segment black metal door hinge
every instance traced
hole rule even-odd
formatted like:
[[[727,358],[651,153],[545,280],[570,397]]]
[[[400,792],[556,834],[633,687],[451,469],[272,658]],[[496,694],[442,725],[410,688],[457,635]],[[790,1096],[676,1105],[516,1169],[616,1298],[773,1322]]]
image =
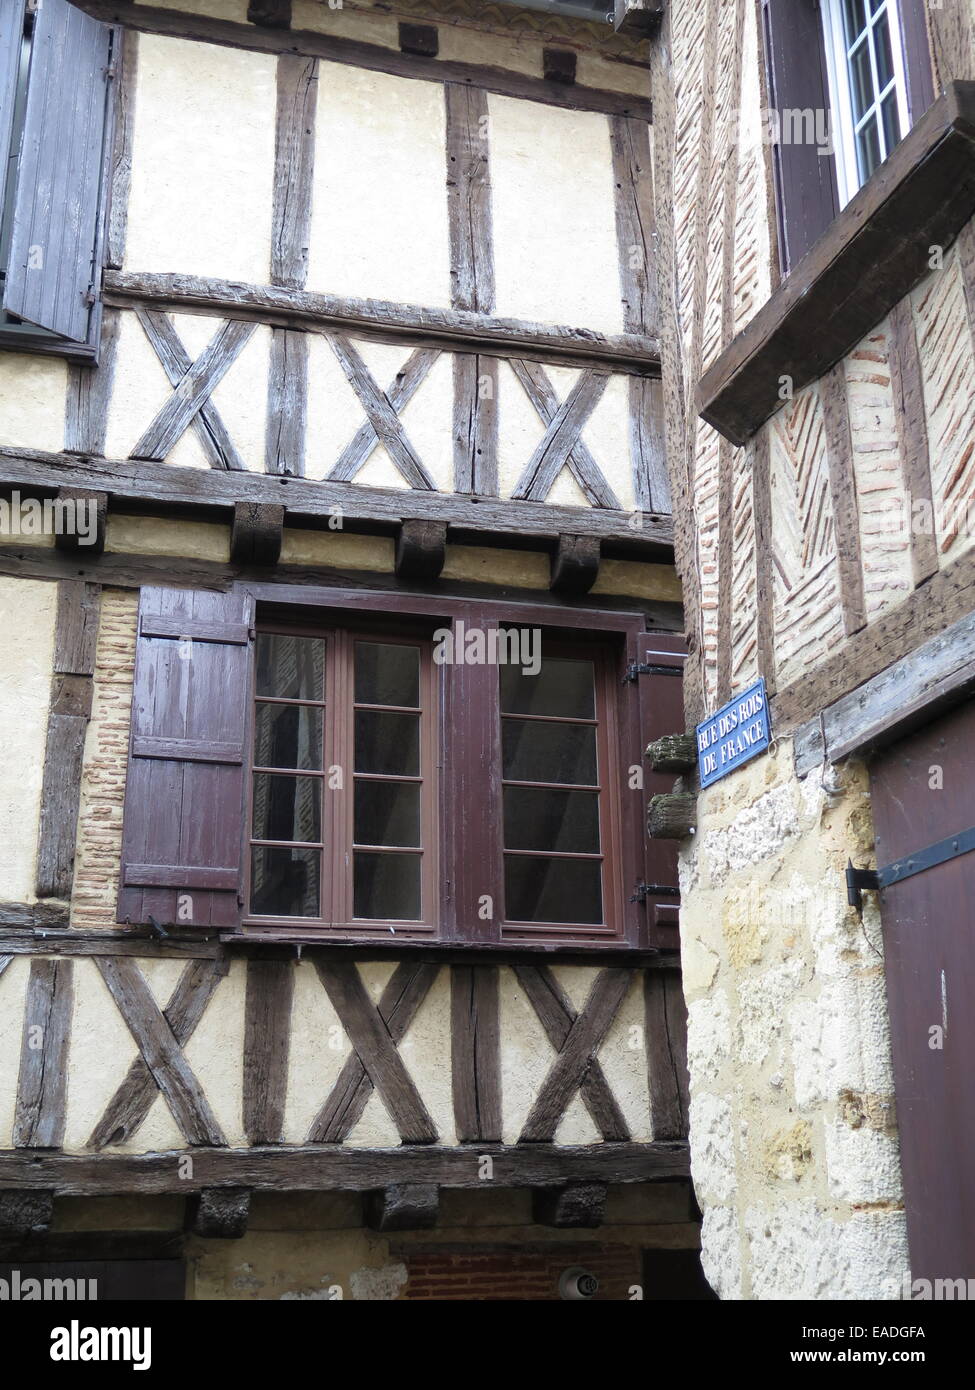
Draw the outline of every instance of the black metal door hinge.
[[[946,838],[877,870],[856,869],[849,860],[846,871],[848,901],[862,917],[862,891],[880,891],[891,887],[913,876],[975,850],[975,826],[955,835]]]
[[[680,897],[680,892],[679,888],[667,885],[655,884],[647,884],[642,882],[637,885],[634,894],[630,897],[630,902],[645,903],[648,897]]]
[[[635,682],[640,675],[659,675],[681,677],[683,673],[681,667],[677,666],[647,663],[632,663],[627,669],[621,683],[628,683]]]

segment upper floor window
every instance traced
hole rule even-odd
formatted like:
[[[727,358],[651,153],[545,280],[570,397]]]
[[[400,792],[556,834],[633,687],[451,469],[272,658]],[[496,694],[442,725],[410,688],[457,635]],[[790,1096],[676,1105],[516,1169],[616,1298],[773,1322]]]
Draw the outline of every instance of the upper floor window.
[[[93,359],[97,348],[103,198],[116,33],[64,0],[0,0],[0,345]]]
[[[839,199],[844,206],[889,154],[909,128],[907,85],[899,11],[896,0],[823,0],[823,15]]]

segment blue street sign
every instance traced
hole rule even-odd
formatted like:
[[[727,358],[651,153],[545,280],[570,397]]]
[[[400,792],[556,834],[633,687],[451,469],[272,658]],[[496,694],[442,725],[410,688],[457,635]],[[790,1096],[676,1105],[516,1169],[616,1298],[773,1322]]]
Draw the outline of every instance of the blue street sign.
[[[709,786],[769,747],[771,733],[765,679],[761,678],[697,727],[696,732],[700,784],[702,788]]]

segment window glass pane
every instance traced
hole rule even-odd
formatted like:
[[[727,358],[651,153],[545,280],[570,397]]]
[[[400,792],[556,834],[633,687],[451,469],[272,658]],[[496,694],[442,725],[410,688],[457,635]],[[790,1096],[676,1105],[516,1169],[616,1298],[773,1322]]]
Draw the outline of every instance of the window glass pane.
[[[392,706],[419,707],[419,691],[420,653],[416,647],[358,641],[355,645],[355,698],[358,703]]]
[[[883,91],[894,78],[893,60],[891,46],[891,39],[886,12],[880,17],[874,28],[874,44],[879,86],[879,91]]]
[[[266,704],[258,703],[256,707],[254,765],[262,766],[315,770],[322,770],[322,709],[305,706]]]
[[[866,124],[857,136],[857,157],[861,183],[865,182],[881,161],[879,137],[876,119],[872,117]]]
[[[848,46],[852,46],[857,36],[865,27],[864,0],[844,0],[844,12],[845,30]]]
[[[882,104],[881,111],[887,155],[891,152],[900,139],[900,123],[897,102],[896,91],[892,91]]]
[[[868,42],[864,40],[850,59],[850,80],[855,122],[859,121],[874,101],[873,83]]]
[[[869,0],[871,14],[876,14],[886,4],[886,0]]]
[[[420,819],[420,784],[357,781],[355,785],[354,826],[354,840],[356,844],[416,847],[421,846]]]
[[[503,775],[507,780],[565,783],[595,786],[597,779],[596,730],[593,726],[504,719],[502,723]]]
[[[593,718],[595,713],[594,668],[592,661],[548,657],[543,660],[539,675],[523,675],[520,667],[507,665],[500,667],[502,712],[545,715],[575,718]]]
[[[287,635],[258,633],[256,647],[257,680],[256,684],[257,694],[293,699],[320,701],[324,699],[325,644],[323,639]]]
[[[410,776],[419,774],[420,752],[420,716],[359,710],[355,715],[354,759],[356,772],[388,774]]]
[[[253,839],[295,841],[316,843],[321,841],[321,800],[323,779],[260,774],[254,775],[253,808]]]
[[[568,853],[599,853],[599,833],[598,794],[577,791],[565,792],[508,787],[504,791],[504,846],[508,849],[562,851]]]
[[[602,922],[601,866],[599,861],[552,859],[505,855],[506,919],[510,921],[592,924]]]
[[[369,853],[356,851],[354,855],[354,917],[375,920],[419,920],[421,915],[420,873],[421,855]]]
[[[257,915],[319,918],[321,855],[319,851],[302,849],[254,847],[252,851],[251,896],[251,912]]]

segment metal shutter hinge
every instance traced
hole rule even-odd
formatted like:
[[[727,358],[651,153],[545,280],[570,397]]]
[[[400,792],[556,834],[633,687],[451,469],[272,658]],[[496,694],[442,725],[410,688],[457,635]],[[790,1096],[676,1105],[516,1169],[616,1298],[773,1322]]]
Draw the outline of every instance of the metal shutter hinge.
[[[681,667],[660,664],[632,663],[627,669],[622,681],[623,684],[635,682],[640,675],[659,675],[681,677],[683,673]]]
[[[680,897],[680,890],[673,886],[657,884],[648,884],[641,882],[637,886],[629,901],[634,902],[645,903],[648,897],[655,896]]]

